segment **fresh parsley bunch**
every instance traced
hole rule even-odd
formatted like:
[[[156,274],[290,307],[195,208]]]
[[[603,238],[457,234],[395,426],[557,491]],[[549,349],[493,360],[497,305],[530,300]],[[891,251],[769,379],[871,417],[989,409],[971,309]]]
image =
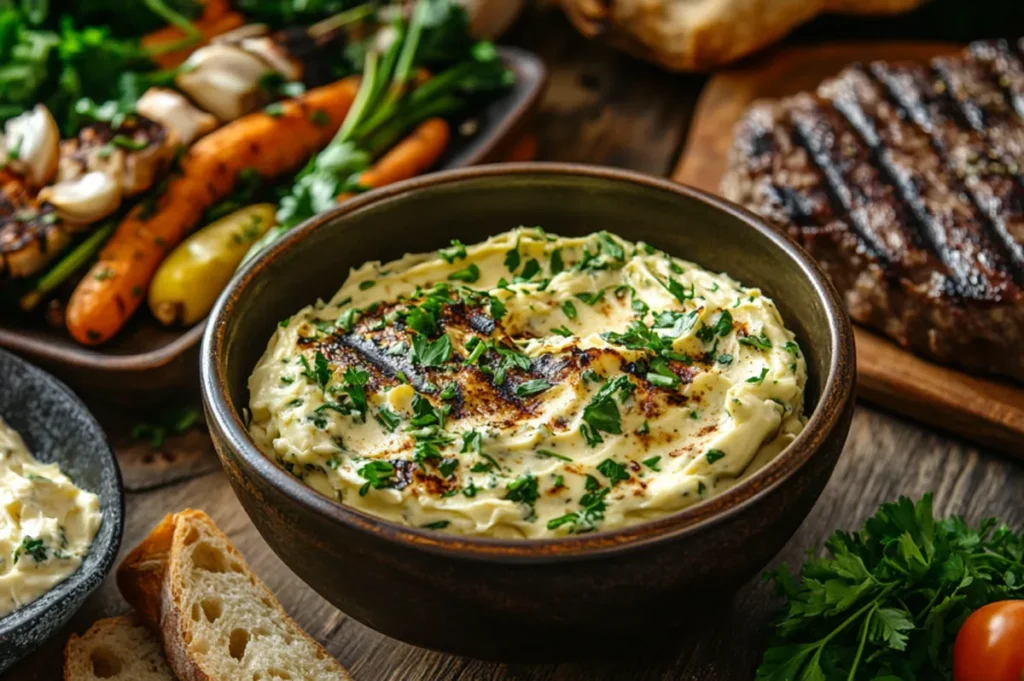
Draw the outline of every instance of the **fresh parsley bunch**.
[[[960,626],[973,611],[990,602],[1024,597],[1024,537],[991,518],[972,528],[961,518],[934,519],[931,494],[916,504],[903,496],[897,503],[884,504],[859,533],[836,532],[825,544],[831,557],[811,557],[801,568],[799,583],[784,566],[768,574],[787,603],[777,620],[774,641],[766,652],[756,677],[757,681],[927,681],[952,678],[952,648]]]

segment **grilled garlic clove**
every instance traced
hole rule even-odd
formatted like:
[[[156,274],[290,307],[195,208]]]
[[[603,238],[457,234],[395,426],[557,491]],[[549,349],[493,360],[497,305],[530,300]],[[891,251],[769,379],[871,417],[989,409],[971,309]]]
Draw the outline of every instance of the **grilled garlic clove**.
[[[244,25],[232,30],[214,37],[211,41],[212,44],[233,45],[238,45],[245,39],[259,37],[268,35],[270,32],[269,25],[258,23]]]
[[[45,188],[40,193],[40,199],[53,205],[59,216],[66,222],[72,225],[90,224],[114,213],[120,205],[122,194],[120,185],[105,172],[89,172],[76,179],[61,182]]]
[[[162,125],[172,137],[171,146],[189,146],[195,140],[214,130],[218,125],[217,119],[212,115],[199,109],[178,92],[165,88],[153,87],[146,91],[135,106],[139,114]]]
[[[242,49],[260,58],[274,70],[282,75],[288,81],[296,81],[302,78],[302,69],[301,64],[290,58],[286,51],[269,36],[245,38],[238,44]]]
[[[257,109],[265,103],[265,95],[260,86],[260,81],[272,70],[262,59],[237,47],[213,44],[199,49],[186,61],[176,80],[177,86],[202,108],[211,113],[223,122],[234,120]]]
[[[39,188],[50,182],[56,173],[59,155],[60,134],[57,124],[47,107],[38,103],[33,109],[9,120],[5,127],[4,142],[6,161],[13,171],[24,177],[29,186]]]

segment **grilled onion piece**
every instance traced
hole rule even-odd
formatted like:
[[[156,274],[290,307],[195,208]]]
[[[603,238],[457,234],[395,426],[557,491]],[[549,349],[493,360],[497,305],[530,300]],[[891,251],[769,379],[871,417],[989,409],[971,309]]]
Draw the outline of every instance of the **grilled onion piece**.
[[[25,178],[29,187],[36,188],[42,187],[52,179],[57,169],[60,139],[59,128],[47,107],[38,103],[33,109],[11,119],[5,124],[3,151],[4,160],[13,171]]]
[[[139,114],[162,125],[167,131],[170,143],[172,147],[190,146],[192,142],[218,127],[218,120],[212,115],[199,109],[180,93],[166,88],[153,87],[146,91],[137,103],[136,108]]]
[[[260,86],[262,79],[273,70],[260,58],[237,47],[219,44],[214,44],[199,49],[187,60],[176,80],[177,86],[203,109],[211,113],[223,122],[229,122],[256,110],[267,102],[266,94]]]

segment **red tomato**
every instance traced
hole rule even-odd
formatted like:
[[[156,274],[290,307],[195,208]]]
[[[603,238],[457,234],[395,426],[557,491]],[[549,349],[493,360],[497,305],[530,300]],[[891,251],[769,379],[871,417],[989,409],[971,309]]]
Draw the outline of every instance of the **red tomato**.
[[[954,650],[954,681],[1024,681],[1024,599],[992,603],[976,611],[966,620],[957,637]]]

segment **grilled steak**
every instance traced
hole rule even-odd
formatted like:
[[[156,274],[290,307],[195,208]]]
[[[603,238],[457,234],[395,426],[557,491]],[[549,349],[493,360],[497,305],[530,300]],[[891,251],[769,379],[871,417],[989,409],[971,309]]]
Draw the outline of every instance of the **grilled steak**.
[[[1015,46],[1004,41],[975,43],[958,56],[938,58],[927,65],[876,63],[852,66],[816,89],[781,101],[755,103],[739,124],[722,186],[723,194],[780,225],[815,257],[843,295],[852,318],[889,336],[907,348],[938,361],[1024,381],[1024,40]]]

